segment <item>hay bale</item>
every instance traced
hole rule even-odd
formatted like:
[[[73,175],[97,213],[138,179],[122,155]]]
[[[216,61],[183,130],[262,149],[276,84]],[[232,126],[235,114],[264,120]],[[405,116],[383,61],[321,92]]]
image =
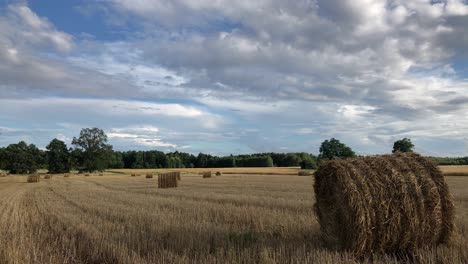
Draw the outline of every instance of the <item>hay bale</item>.
[[[0,177],[7,177],[7,174],[3,173],[0,173]]]
[[[131,174],[131,177],[135,177],[137,175],[135,174]]]
[[[146,173],[146,178],[153,178],[153,175],[149,173],[147,175]]]
[[[211,178],[212,176],[212,175],[211,171],[207,171],[209,172],[203,172],[203,178]]]
[[[64,174],[64,177],[70,177],[70,175],[68,174]]]
[[[175,174],[178,181],[181,181],[181,173],[179,170],[178,172],[174,172],[174,174]]]
[[[313,174],[312,172],[308,171],[298,171],[298,176],[312,176]]]
[[[40,175],[36,174],[31,174],[33,175],[28,175],[27,180],[28,183],[35,183],[40,181]]]
[[[86,172],[85,176],[88,177],[91,175],[87,173]]]
[[[316,201],[314,208],[320,224],[324,241],[330,246],[335,248],[349,251],[362,258],[365,254],[380,253],[405,254],[412,252],[416,249],[448,242],[453,230],[454,214],[454,206],[446,183],[441,172],[433,162],[417,154],[411,153],[395,153],[397,154],[352,159],[331,161],[322,165],[315,173],[315,182],[314,186]]]
[[[158,175],[158,188],[173,188],[178,187],[178,175],[180,175],[180,173],[175,172],[172,172],[168,173],[163,173]]]
[[[103,173],[99,173],[99,176],[104,176]]]
[[[44,179],[51,179],[52,177],[52,175],[48,174],[47,173],[44,177]]]
[[[216,176],[221,176],[223,174],[219,171],[217,171],[216,174]]]

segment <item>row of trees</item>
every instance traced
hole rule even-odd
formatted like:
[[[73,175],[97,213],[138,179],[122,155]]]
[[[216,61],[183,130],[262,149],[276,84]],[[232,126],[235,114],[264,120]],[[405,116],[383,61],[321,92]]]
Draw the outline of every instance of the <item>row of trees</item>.
[[[322,143],[319,150],[320,154],[317,156],[307,153],[261,153],[246,155],[234,155],[219,157],[201,153],[196,156],[192,154],[177,151],[169,153],[154,150],[150,151],[114,151],[111,145],[107,144],[107,137],[103,130],[98,128],[86,128],[81,130],[79,137],[72,140],[73,147],[69,148],[64,142],[58,139],[53,139],[47,146],[44,152],[32,144],[29,145],[22,141],[16,144],[12,144],[5,148],[0,148],[0,169],[7,170],[13,174],[23,174],[32,173],[39,169],[47,169],[51,173],[65,173],[73,169],[90,172],[103,170],[111,168],[194,168],[241,167],[271,167],[275,166],[282,167],[300,166],[304,169],[315,169],[320,161],[327,160],[349,158],[356,156],[355,152],[348,146],[333,138]],[[413,150],[414,146],[409,139],[405,138],[394,143],[393,152],[398,151],[406,152]],[[463,161],[468,163],[468,157]]]

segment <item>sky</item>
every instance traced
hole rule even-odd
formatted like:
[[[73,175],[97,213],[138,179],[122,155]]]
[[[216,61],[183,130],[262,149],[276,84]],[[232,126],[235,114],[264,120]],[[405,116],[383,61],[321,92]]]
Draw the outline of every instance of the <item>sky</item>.
[[[200,152],[222,155],[263,152],[307,152],[317,154],[322,141],[335,137],[362,155],[392,152],[393,141],[406,137],[411,139],[421,154],[440,156],[468,156],[468,0],[300,0],[294,1],[272,0],[112,0],[28,1],[0,0],[0,147],[23,140],[43,148],[55,137],[69,143],[85,127],[103,128],[115,150],[141,150],[182,151],[196,154]]]

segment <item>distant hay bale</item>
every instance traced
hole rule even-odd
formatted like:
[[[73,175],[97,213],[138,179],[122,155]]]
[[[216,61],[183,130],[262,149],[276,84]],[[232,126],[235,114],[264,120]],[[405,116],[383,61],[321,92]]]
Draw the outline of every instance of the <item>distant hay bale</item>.
[[[178,187],[178,174],[180,178],[180,172],[171,172],[169,173],[163,173],[158,175],[158,188],[173,188]]]
[[[137,175],[135,174],[131,174],[131,177],[135,177]]]
[[[411,153],[395,153],[397,154],[352,159],[331,161],[322,165],[315,173],[315,183],[314,187],[316,199],[314,207],[321,229],[324,240],[330,246],[351,252],[358,256],[362,257],[367,254],[378,253],[407,254],[418,248],[433,246],[448,242],[454,227],[454,206],[446,183],[441,172],[436,165],[429,160],[417,154]]]
[[[86,177],[90,176],[90,174],[86,173],[85,175]]]
[[[51,179],[52,177],[52,175],[48,174],[47,173],[44,177],[44,179]]]
[[[68,174],[64,174],[64,177],[70,177],[70,175]]]
[[[212,176],[212,175],[211,171],[207,171],[209,172],[203,172],[203,178],[211,178]]]
[[[312,172],[308,171],[298,171],[298,176],[312,176],[313,174]]]
[[[40,181],[40,175],[36,174],[31,174],[33,175],[28,175],[27,180],[28,183],[35,183]]]
[[[217,171],[216,174],[216,176],[221,176],[223,174],[219,171]]]
[[[146,173],[146,178],[153,178],[153,175],[149,173],[147,175]]]
[[[103,173],[99,173],[99,176],[104,176]]]
[[[3,173],[0,173],[0,177],[7,177],[7,174]]]
[[[181,172],[179,171],[173,173],[175,174],[178,181],[181,181]]]

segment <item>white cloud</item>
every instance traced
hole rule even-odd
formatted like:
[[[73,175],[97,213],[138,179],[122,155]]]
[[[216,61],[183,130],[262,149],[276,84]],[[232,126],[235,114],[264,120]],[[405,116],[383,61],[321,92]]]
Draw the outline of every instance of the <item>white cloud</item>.
[[[29,7],[22,5],[13,5],[8,8],[10,12],[10,21],[2,23],[8,23],[12,20],[15,20],[15,24],[6,25],[7,28],[3,28],[5,36],[13,30],[14,34],[10,34],[12,44],[23,44],[16,41],[26,41],[30,44],[35,45],[50,45],[59,51],[64,52],[70,51],[74,45],[72,36],[66,33],[56,30],[54,26],[45,18],[42,18],[36,15]],[[17,39],[18,35],[21,39]]]
[[[136,127],[116,128],[112,128],[108,134],[109,139],[119,141],[124,141],[125,144],[132,144],[149,147],[154,147],[175,149],[179,147],[175,144],[168,143],[162,141],[159,135],[159,128],[151,126],[144,127]]]

